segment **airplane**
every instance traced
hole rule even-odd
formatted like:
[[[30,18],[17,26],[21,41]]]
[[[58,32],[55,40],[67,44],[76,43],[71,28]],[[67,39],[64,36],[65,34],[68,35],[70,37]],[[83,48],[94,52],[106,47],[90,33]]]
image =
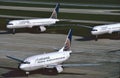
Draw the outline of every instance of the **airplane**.
[[[96,41],[98,37],[98,35],[107,34],[105,33],[112,34],[114,32],[118,32],[119,35],[120,29],[120,23],[115,23],[117,24],[110,24],[104,25],[94,26],[92,29],[91,34],[96,36]]]
[[[42,32],[46,31],[46,27],[44,26],[48,26],[54,24],[59,21],[61,20],[57,19],[57,17],[59,10],[60,4],[58,3],[57,2],[56,6],[51,15],[50,18],[34,19],[30,19],[18,20],[13,20],[9,21],[6,27],[8,27],[6,28],[12,30],[12,33],[15,34],[15,29],[20,28],[31,28],[35,26],[39,27],[39,30]]]
[[[119,35],[120,31],[120,23],[114,23],[116,24],[112,24],[100,25],[92,27],[84,25],[76,24],[77,27],[78,26],[83,27],[91,29],[91,34],[96,36],[95,40],[97,41],[98,39],[98,35],[107,34],[105,33],[112,34],[114,32],[118,32]],[[73,24],[74,25],[75,27],[75,24]],[[71,24],[71,26],[72,26],[72,25]]]
[[[92,66],[101,65],[99,64],[63,64],[64,62],[70,58],[71,53],[73,53],[71,49],[72,34],[72,30],[70,29],[67,37],[63,47],[57,51],[56,52],[46,53],[38,55],[34,55],[24,59],[24,60],[19,59],[11,56],[7,56],[7,57],[16,61],[20,62],[19,68],[24,71],[25,71],[27,75],[32,71],[33,71],[43,68],[49,68],[53,69],[55,68],[57,72],[57,73],[61,73],[63,71],[63,67],[71,67],[86,66]]]

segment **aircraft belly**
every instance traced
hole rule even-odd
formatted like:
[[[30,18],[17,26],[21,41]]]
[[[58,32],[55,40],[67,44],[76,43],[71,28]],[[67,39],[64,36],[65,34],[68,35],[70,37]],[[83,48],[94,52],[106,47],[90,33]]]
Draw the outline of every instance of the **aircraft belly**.
[[[24,68],[24,71],[33,71],[38,69],[43,68],[43,66],[37,65],[36,66],[32,66]]]
[[[102,31],[91,31],[92,35],[99,35],[104,34],[109,32],[106,30]]]
[[[36,70],[44,67],[42,66],[32,66],[30,70],[32,70],[30,71]]]

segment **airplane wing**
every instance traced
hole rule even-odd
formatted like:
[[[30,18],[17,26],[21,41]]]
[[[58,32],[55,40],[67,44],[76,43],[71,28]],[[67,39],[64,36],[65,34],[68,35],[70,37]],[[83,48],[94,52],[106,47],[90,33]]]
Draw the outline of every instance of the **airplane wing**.
[[[102,64],[96,64],[92,63],[94,64],[62,64],[63,67],[78,67],[91,66],[97,66]]]
[[[53,25],[49,25],[52,26],[77,26],[87,28],[92,29],[93,27],[85,25],[77,24],[55,24]]]
[[[87,28],[92,29],[93,27],[85,25],[78,25],[80,24],[76,25],[77,26]]]
[[[22,60],[11,56],[5,56],[7,57],[14,60],[19,62],[22,63],[27,63]]]

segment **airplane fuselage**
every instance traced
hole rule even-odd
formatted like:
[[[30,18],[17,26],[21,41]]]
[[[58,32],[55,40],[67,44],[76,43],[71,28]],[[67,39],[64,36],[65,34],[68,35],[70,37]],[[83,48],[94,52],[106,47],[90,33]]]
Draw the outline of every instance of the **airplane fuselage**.
[[[66,51],[62,52],[56,52],[50,53],[39,55],[32,56],[25,59],[24,62],[29,62],[25,64],[24,63],[19,66],[21,67],[18,67],[22,70],[27,71],[31,71],[36,70],[42,68],[53,68],[57,65],[60,64],[68,59],[70,56],[71,51]]]
[[[46,18],[44,19],[32,19],[18,20],[14,20],[9,22],[7,26],[7,28],[11,29],[18,28],[23,28],[27,27],[28,28],[32,28],[34,26],[48,26],[52,24],[54,24],[58,21],[60,20],[51,18]]]
[[[99,35],[107,33],[111,34],[113,32],[119,32],[120,30],[120,23],[115,24],[103,25],[93,27],[92,31],[91,32],[92,35]]]

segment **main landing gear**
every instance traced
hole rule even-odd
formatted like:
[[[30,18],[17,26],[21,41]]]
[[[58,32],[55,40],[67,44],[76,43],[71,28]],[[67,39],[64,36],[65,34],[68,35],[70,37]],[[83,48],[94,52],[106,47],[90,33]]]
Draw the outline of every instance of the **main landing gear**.
[[[15,34],[15,31],[17,30],[13,29],[12,30],[12,34]]]
[[[95,36],[95,41],[98,41],[98,35]]]
[[[120,32],[118,32],[118,36],[120,39]]]
[[[27,76],[28,74],[29,76],[30,72],[26,72],[25,72]]]
[[[16,30],[14,29],[7,29],[7,32],[10,33],[15,34]]]

